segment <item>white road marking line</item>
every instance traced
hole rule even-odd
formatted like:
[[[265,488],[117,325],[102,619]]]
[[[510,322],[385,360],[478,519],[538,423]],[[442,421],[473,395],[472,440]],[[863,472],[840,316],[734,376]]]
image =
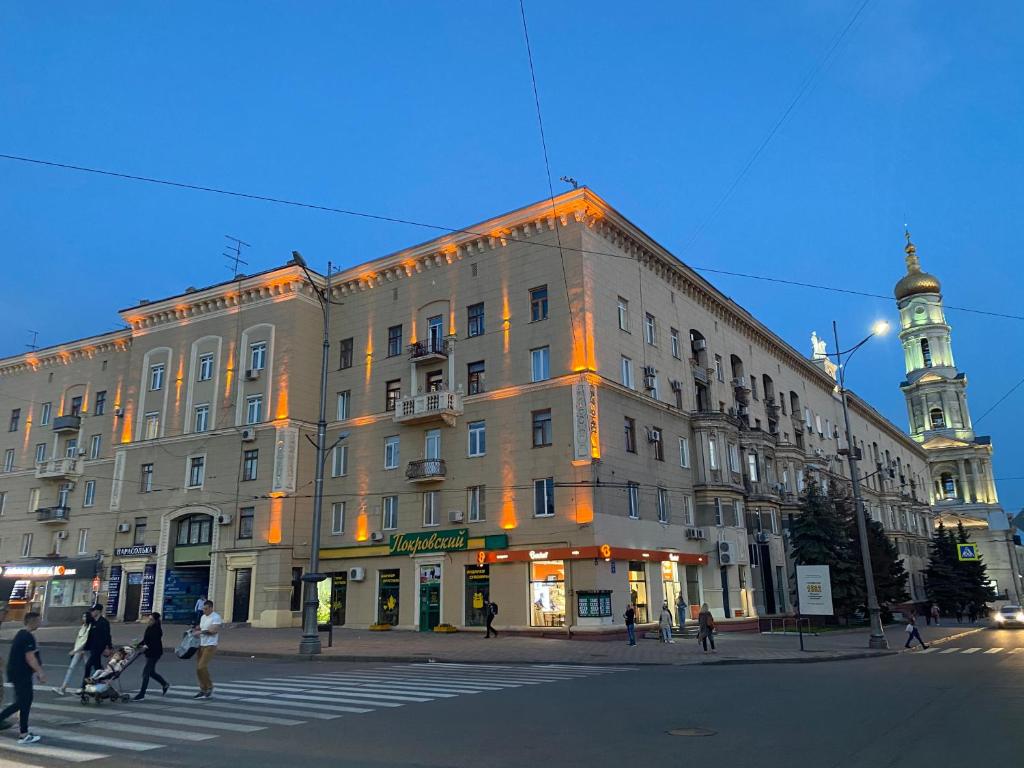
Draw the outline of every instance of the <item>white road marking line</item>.
[[[326,696],[352,696],[366,698],[418,703],[429,702],[437,698],[455,698],[454,694],[431,694],[424,696],[411,694],[407,695],[387,692],[389,689],[379,690],[365,687],[346,686],[327,689],[306,689],[301,692],[321,693]]]
[[[311,709],[339,713],[343,712],[348,713],[360,714],[375,711],[372,709],[358,708],[334,705],[320,704],[306,701],[298,702],[288,701],[281,698],[273,699],[269,699],[258,697],[243,697],[238,700],[246,702],[260,703],[266,705],[278,707],[292,707],[300,709]]]
[[[364,683],[375,682],[413,685],[417,687],[445,689],[473,692],[502,690],[506,688],[521,687],[517,683],[486,683],[463,681],[457,678],[436,678],[444,682],[434,682],[435,678],[430,678],[408,676],[392,677],[349,675],[351,676],[340,676],[326,679],[341,682]]]
[[[978,647],[971,647],[973,648],[968,648],[963,651],[963,654],[972,654],[981,651],[982,649]]]
[[[259,715],[249,713],[235,712],[236,713],[218,711],[216,714],[218,717],[271,725],[292,726],[304,724],[307,721],[301,720],[295,720],[284,718]],[[187,707],[162,707],[161,710],[183,714],[194,714],[194,710]]]
[[[10,761],[0,757],[0,768],[44,768],[35,764],[30,764],[19,760],[17,761]],[[28,751],[29,747],[25,749]]]
[[[282,694],[281,698],[303,702],[304,706],[306,701],[315,702],[333,702],[341,704],[352,704],[361,705],[365,707],[370,705],[370,702],[362,700],[332,699],[321,697],[310,696],[302,694]],[[334,707],[339,711],[346,711],[356,713],[364,713],[373,711],[373,709],[357,708],[349,708],[344,706]],[[375,702],[371,705],[374,707],[395,708],[403,706],[403,704],[395,702]]]
[[[1014,648],[1008,649],[1008,654],[1015,654],[1020,652],[1024,652],[1024,647],[1018,647]]]
[[[30,745],[18,745],[14,739],[15,737],[0,739],[0,749],[12,751],[21,754],[29,754],[77,763],[108,758],[110,754],[48,746],[41,743]],[[16,764],[23,767],[24,763],[20,762]]]
[[[118,711],[115,715],[119,718],[128,718],[169,724],[190,726],[243,733],[250,733],[266,729],[261,726],[252,726],[234,723],[226,723],[205,719],[204,720],[156,714],[148,714],[136,711]]]
[[[932,653],[938,651],[939,649],[933,646],[918,651],[919,654],[923,654]]]
[[[152,727],[123,722],[116,722],[98,719],[105,714],[68,706],[39,703],[33,703],[33,710],[49,710],[79,714],[79,720],[86,720],[90,728],[101,730],[112,730],[117,732],[132,733],[146,736],[176,739],[186,741],[202,741],[217,738],[216,734],[197,733],[192,731],[185,731]],[[65,721],[69,718],[65,715],[60,718]]]
[[[32,732],[42,737],[58,739],[56,740],[131,751],[147,751],[164,747],[164,744],[128,740],[96,735],[80,731],[76,728],[53,728],[47,727],[41,728],[33,727]]]
[[[944,649],[938,652],[941,654],[946,654],[957,653],[962,649],[955,647]]]
[[[195,691],[187,690],[169,690],[168,695],[181,699],[196,700]],[[223,695],[215,693],[218,698],[229,701],[240,697],[235,696]]]
[[[264,713],[268,711],[268,707],[254,704],[244,704],[236,701],[228,703],[209,700],[204,700],[201,706],[205,708],[219,709],[229,709],[235,711],[247,711]],[[336,719],[342,715],[329,714],[308,710],[291,710],[281,713],[288,715],[310,719],[325,720]],[[274,708],[269,709],[273,712],[279,712]],[[176,705],[180,702],[170,702]]]
[[[984,653],[987,654],[996,654],[1004,650],[1002,647],[994,647],[996,648],[991,648],[986,650]]]

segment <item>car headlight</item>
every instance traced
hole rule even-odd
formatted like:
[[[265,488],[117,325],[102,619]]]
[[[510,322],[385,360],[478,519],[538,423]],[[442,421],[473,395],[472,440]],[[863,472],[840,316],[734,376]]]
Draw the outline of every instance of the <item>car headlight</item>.
[[[1001,622],[1005,620],[1005,618],[1002,613],[996,613],[995,615],[995,619],[997,622]]]
[[[1017,614],[1016,620],[1019,621],[1024,622],[1024,612],[1022,612]]]

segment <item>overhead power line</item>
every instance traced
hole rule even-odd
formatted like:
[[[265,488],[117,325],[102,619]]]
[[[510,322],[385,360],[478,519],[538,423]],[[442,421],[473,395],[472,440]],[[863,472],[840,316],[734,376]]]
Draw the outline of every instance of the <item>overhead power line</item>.
[[[232,197],[344,215],[377,221],[407,225],[455,234],[465,234],[476,237],[489,237],[490,233],[343,208],[259,194],[243,192],[205,185],[194,184],[22,156],[0,153],[0,159],[92,174],[194,191],[204,192]],[[889,301],[893,299],[891,294],[876,293],[820,284],[804,282],[680,262],[688,268],[697,271],[789,285],[844,294],[883,299]],[[1006,313],[943,303],[944,309],[955,310],[993,317],[1024,321],[1024,315]],[[624,254],[576,247],[562,243],[561,248],[566,251],[631,260],[633,257]],[[519,238],[506,233],[503,237],[505,241],[525,243],[535,247],[558,249],[560,245]]]

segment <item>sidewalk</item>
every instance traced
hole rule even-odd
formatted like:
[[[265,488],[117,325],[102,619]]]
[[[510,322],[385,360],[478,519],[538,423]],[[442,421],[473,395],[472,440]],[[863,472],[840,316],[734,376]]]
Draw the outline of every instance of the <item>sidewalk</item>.
[[[381,632],[336,628],[333,647],[327,648],[327,635],[322,633],[323,652],[315,661],[401,662],[430,660],[450,662],[519,664],[539,663],[603,665],[638,664],[737,664],[822,662],[890,655],[902,650],[906,638],[901,625],[887,628],[889,651],[868,650],[866,629],[833,632],[804,637],[805,651],[800,652],[798,636],[737,633],[716,635],[717,653],[704,655],[693,638],[676,638],[676,644],[664,644],[652,639],[641,639],[636,647],[628,647],[624,634],[621,641],[576,641],[503,635],[486,640],[481,633],[466,632],[443,634],[402,631]],[[225,628],[218,653],[259,658],[296,659],[301,629]],[[41,645],[69,645],[78,627],[41,627],[36,634]],[[922,628],[922,635],[929,644],[973,629],[967,625]],[[125,644],[141,638],[144,625],[112,623],[114,643]],[[165,642],[169,652],[181,637],[184,626],[166,625]],[[0,641],[9,642],[19,627],[6,621],[0,630]]]

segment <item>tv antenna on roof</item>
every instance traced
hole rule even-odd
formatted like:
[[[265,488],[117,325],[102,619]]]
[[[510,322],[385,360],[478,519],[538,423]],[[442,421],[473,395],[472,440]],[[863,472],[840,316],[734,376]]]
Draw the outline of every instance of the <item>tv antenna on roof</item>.
[[[32,341],[30,344],[26,344],[26,347],[33,351],[38,350],[37,338],[38,340],[38,331],[28,329],[28,332],[32,334]]]
[[[239,264],[248,266],[248,262],[241,259],[242,247],[251,247],[249,244],[235,237],[228,235],[224,235],[230,242],[226,245],[226,249],[223,256],[233,263],[224,266],[228,269],[233,271],[233,277],[237,278],[239,274]]]

